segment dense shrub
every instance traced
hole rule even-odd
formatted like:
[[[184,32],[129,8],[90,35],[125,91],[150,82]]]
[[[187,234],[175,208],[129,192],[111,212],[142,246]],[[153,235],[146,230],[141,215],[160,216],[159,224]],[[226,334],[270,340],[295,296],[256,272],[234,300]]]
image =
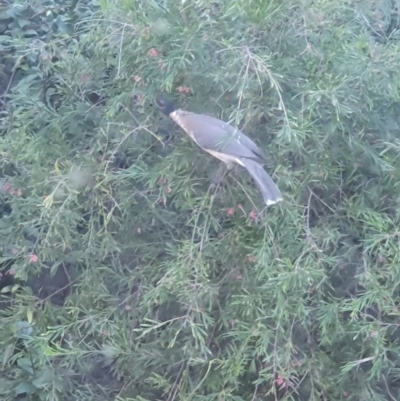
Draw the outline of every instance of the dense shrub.
[[[400,400],[399,311],[400,254],[399,241],[399,154],[400,92],[399,1],[373,1],[209,0],[87,1],[24,0],[5,3],[0,12],[1,90],[0,185],[1,290],[0,317],[0,394],[3,400],[180,400]],[[223,185],[212,184],[218,162],[200,150],[153,106],[154,95],[165,91],[182,108],[210,114],[236,124],[270,153],[268,169],[284,193],[284,202],[266,210],[250,177],[240,169],[225,177]]]

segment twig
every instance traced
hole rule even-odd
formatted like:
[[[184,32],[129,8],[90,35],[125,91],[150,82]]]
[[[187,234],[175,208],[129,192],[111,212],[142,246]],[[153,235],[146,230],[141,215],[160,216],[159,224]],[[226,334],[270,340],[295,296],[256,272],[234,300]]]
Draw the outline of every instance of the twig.
[[[122,52],[122,47],[123,43],[124,35],[125,28],[127,24],[124,24],[122,31],[120,43],[119,52],[118,63],[118,67],[117,71],[116,78],[119,78],[121,66]]]

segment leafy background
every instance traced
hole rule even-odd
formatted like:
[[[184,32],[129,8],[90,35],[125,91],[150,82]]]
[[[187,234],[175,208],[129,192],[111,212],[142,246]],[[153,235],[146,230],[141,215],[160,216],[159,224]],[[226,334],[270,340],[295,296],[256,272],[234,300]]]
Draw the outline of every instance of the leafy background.
[[[399,1],[267,0],[147,0],[85,0],[79,1],[23,0],[2,2],[0,10],[0,129],[0,235],[1,239],[0,310],[0,395],[3,400],[113,400],[117,401],[172,400],[400,400],[400,339],[399,154],[400,92]],[[263,210],[262,199],[247,174],[240,170],[228,175],[217,188],[212,179],[219,164],[194,146],[153,104],[154,95],[164,91],[182,108],[208,113],[238,125],[269,153],[269,170],[285,195],[283,204]]]

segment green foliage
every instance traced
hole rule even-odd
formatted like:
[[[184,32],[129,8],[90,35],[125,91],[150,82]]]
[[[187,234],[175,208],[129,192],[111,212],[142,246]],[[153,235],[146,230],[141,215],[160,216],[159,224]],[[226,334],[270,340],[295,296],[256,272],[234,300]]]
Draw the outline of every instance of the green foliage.
[[[360,1],[224,0],[79,1],[29,0],[9,2],[0,11],[0,50],[4,61],[0,69],[1,112],[0,163],[0,362],[0,395],[3,400],[113,400],[117,401],[174,400],[319,400],[400,400],[399,286],[400,282],[399,221],[400,160],[399,119],[400,62],[398,1]],[[212,183],[218,163],[199,149],[153,107],[153,98],[161,91],[168,92],[180,107],[214,115],[236,124],[269,152],[270,170],[283,192],[284,202],[265,211],[256,187],[242,170],[230,173],[219,187]]]

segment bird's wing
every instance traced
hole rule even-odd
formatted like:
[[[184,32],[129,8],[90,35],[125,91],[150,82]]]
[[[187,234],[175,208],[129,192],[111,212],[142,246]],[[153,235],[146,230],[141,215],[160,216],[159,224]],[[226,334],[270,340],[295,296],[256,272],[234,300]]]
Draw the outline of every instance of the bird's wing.
[[[231,156],[255,160],[261,162],[265,161],[265,156],[262,151],[252,140],[239,130],[221,120],[210,116],[183,111],[179,111],[175,120],[192,138],[199,146],[207,150],[217,151]]]

